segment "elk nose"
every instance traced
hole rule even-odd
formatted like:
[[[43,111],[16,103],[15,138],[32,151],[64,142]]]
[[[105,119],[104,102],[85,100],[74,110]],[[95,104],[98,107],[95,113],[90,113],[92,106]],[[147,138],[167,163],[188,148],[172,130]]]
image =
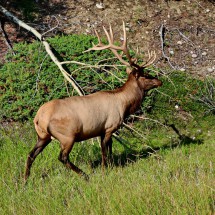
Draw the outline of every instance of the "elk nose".
[[[158,80],[159,82],[159,86],[162,86],[163,82],[162,84],[162,81]]]
[[[155,79],[154,85],[160,87],[158,86],[162,86],[162,81],[158,80],[160,79]]]

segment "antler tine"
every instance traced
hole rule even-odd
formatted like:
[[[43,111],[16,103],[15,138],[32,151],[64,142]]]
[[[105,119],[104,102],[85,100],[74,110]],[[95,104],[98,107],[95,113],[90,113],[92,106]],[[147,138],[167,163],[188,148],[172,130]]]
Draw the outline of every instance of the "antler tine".
[[[112,48],[110,48],[113,53],[121,62],[127,66],[130,66],[130,64],[122,59],[123,53],[125,48],[123,47],[125,46],[123,42],[123,45],[120,47],[118,47],[118,50],[120,50],[122,51],[122,54],[119,54],[117,51],[117,49]],[[111,45],[113,46],[114,40],[112,27],[113,26],[109,25],[110,36],[108,37],[108,34],[106,30],[106,34],[108,38],[109,41],[110,38],[109,44],[111,41]],[[125,34],[124,37],[125,38],[126,38]],[[124,25],[124,22],[123,23]]]
[[[149,55],[148,60],[144,63],[140,65],[141,68],[145,68],[151,65],[152,63],[153,65],[153,63],[156,59],[156,55],[155,51],[151,51],[150,53],[148,49],[148,55]]]
[[[129,61],[129,66],[139,68],[141,67],[137,64],[136,63],[136,58],[132,59],[132,57],[130,55],[127,45],[127,37],[126,32],[125,23],[123,20],[123,41],[122,50],[125,54],[127,58]]]
[[[109,48],[112,44],[111,38],[108,32],[104,26],[103,25],[103,29],[105,33],[109,43]]]
[[[125,23],[123,20],[123,39],[124,37],[123,46],[125,48],[127,48],[127,39],[126,32]]]
[[[101,41],[100,37],[97,31],[95,29],[95,33],[96,35],[98,40],[98,44],[96,45],[93,43],[92,42],[93,47],[88,49],[88,50],[82,52],[84,53],[94,50],[101,50],[109,48],[109,46],[108,45],[104,45]]]
[[[95,32],[95,33],[98,39],[98,43],[99,42],[97,46],[99,46],[103,45],[101,41],[100,37],[96,29]],[[95,46],[95,45],[94,44],[94,46]]]
[[[111,25],[110,24],[109,29],[110,33],[109,34],[107,30],[103,25],[103,29],[108,40],[109,43],[110,44],[105,47],[107,48],[104,48],[105,46],[104,47],[103,45],[103,49],[107,49],[108,47],[113,53],[123,64],[127,66],[131,66],[130,62],[130,58],[131,58],[128,52],[126,44],[126,36],[125,25],[123,21],[123,23],[124,38],[123,45],[121,46],[117,46],[112,43],[114,43],[113,32]],[[119,50],[120,50],[124,52],[129,60],[129,64],[127,61],[123,60],[121,55],[116,51]]]
[[[109,24],[110,37],[112,44],[114,40],[113,35],[113,31],[111,25]]]

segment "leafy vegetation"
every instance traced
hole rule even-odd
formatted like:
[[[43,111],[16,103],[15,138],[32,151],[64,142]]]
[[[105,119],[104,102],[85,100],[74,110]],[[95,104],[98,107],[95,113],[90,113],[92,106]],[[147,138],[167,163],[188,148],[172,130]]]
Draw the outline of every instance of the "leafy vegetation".
[[[40,106],[44,103],[55,98],[63,98],[68,96],[68,90],[71,95],[77,95],[69,85],[65,86],[65,80],[57,67],[50,59],[39,42],[30,44],[22,43],[17,44],[14,48],[17,56],[9,55],[7,58],[8,62],[0,67],[1,76],[0,81],[1,96],[0,99],[0,118],[4,120],[16,120],[22,121],[31,119]],[[72,35],[68,36],[56,37],[49,40],[53,48],[60,54],[59,58],[63,61],[69,60],[82,62],[86,64],[82,66],[73,63],[67,64],[66,68],[77,81],[87,94],[100,90],[113,89],[121,85],[126,79],[126,75],[124,67],[113,67],[110,65],[119,64],[108,51],[81,53],[90,47],[92,42],[96,42],[94,37],[82,35]],[[165,85],[159,89],[160,93],[154,91],[150,92],[150,96],[146,98],[143,104],[143,111],[149,112],[152,106],[158,106],[158,112],[166,110],[167,113],[174,111],[174,104],[179,103],[185,110],[204,112],[202,102],[197,102],[193,106],[194,96],[197,100],[202,98],[203,94],[208,94],[204,86],[204,82],[196,79],[191,78],[184,73],[175,72],[168,78],[163,78]],[[89,65],[97,65],[97,67],[89,67]],[[155,95],[157,95],[156,104],[154,99]],[[214,80],[209,84],[214,86]],[[170,104],[172,110],[167,110]],[[214,98],[211,97],[211,102],[214,102]],[[121,69],[118,72],[116,68]]]
[[[26,120],[32,118],[40,105],[47,101],[56,98],[62,98],[68,96],[67,90],[64,79],[58,68],[50,59],[39,42],[36,42],[32,44],[20,43],[15,46],[14,49],[17,53],[15,57],[9,55],[7,59],[8,63],[1,66],[0,70],[1,74],[0,85],[1,92],[0,103],[0,118],[7,120],[9,119],[16,120]],[[84,63],[93,65],[107,58],[112,58],[111,53],[106,51],[100,52],[91,52],[84,54],[81,53],[90,47],[95,38],[83,35],[81,36],[74,35],[67,37],[63,36],[54,38],[49,41],[54,48],[60,54],[59,58],[63,60],[68,60],[79,61]],[[119,80],[106,72],[102,72],[98,69],[91,69],[87,66],[81,68],[74,64],[67,65],[67,70],[72,72],[72,74],[80,85],[86,87],[83,87],[86,93],[88,93],[102,89],[113,88],[120,84]],[[72,95],[76,95],[69,86],[67,86]],[[126,77],[122,71],[119,77]]]
[[[0,117],[2,122],[0,126],[0,161],[2,165],[0,171],[0,194],[2,198],[0,204],[0,214],[126,214],[214,214],[215,210],[214,185],[215,176],[214,163],[215,126],[214,107],[214,96],[213,91],[215,84],[213,79],[198,80],[184,73],[175,71],[167,77],[162,77],[164,83],[162,87],[149,92],[149,96],[145,100],[141,109],[136,116],[130,116],[126,121],[130,128],[123,127],[118,132],[113,144],[113,162],[103,174],[100,167],[101,159],[101,153],[97,139],[89,140],[75,145],[70,157],[74,163],[90,175],[90,181],[87,183],[73,172],[67,170],[58,160],[59,146],[57,141],[53,141],[35,161],[28,183],[24,185],[23,180],[24,168],[27,155],[36,142],[36,135],[32,123],[28,122],[34,115],[40,105],[45,102],[54,98],[62,98],[69,95],[63,78],[57,67],[50,60],[39,43],[27,44],[20,43],[15,46],[17,53],[16,57],[8,56],[8,63],[0,67],[1,76],[0,83],[1,94],[0,99]],[[121,67],[119,72],[108,65],[102,70],[85,66],[81,67],[75,64],[68,64],[67,68],[87,93],[105,89],[112,89],[122,84],[126,76],[124,71]],[[92,45],[93,37],[72,35],[68,37],[58,37],[48,40],[63,60],[79,61],[93,65],[104,64],[103,60],[112,58],[109,52],[90,52],[85,54],[81,53]],[[25,123],[19,122],[8,123],[2,121],[11,119],[17,121],[25,121]],[[112,59],[108,64],[112,65],[119,63]],[[67,86],[71,95],[75,95],[71,88]],[[132,133],[131,128],[136,128]],[[118,78],[112,74],[117,74]]]

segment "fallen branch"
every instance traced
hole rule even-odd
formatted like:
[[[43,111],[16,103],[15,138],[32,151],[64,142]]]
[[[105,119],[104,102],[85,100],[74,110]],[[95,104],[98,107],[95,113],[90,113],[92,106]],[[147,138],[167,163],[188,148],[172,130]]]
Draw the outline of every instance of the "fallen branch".
[[[20,20],[11,13],[5,9],[5,8],[0,5],[0,12],[4,14],[8,19],[22,27],[34,34],[43,44],[45,48],[47,53],[48,53],[52,60],[58,67],[65,78],[66,80],[70,82],[73,87],[80,96],[84,95],[84,92],[72,76],[67,73],[60,62],[57,58],[52,51],[50,46],[48,42],[45,39],[37,30]]]
[[[165,127],[166,128],[168,127],[166,125],[162,123],[157,120],[156,120],[149,118],[135,115],[129,115],[135,118],[137,118],[143,120],[147,120],[152,121],[160,125]]]
[[[127,124],[123,122],[123,125],[124,127],[132,132],[136,133],[136,134],[144,139],[148,139],[144,136],[144,134],[139,131],[137,131],[137,130],[132,128],[132,127]]]
[[[6,33],[4,29],[4,21],[0,21],[0,32],[2,33],[2,37],[4,38],[5,43],[9,49],[9,51],[10,49],[13,54],[14,56],[15,54],[15,53],[10,42]]]
[[[164,25],[162,23],[160,30],[160,32],[158,33],[160,33],[161,47],[162,54],[164,58],[165,59],[166,59],[169,64],[172,68],[173,69],[175,70],[176,69],[172,64],[170,61],[169,57],[165,54],[164,49],[164,43],[165,29]]]

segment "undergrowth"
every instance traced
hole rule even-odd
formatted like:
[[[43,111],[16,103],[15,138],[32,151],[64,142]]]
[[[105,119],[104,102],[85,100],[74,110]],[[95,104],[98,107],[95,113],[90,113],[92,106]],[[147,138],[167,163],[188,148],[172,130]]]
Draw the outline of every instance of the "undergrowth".
[[[143,144],[152,142],[150,134],[146,135],[147,140],[139,140],[134,143],[127,136],[127,141],[119,142],[115,140],[113,144],[114,164],[110,166],[102,174],[101,167],[101,154],[99,145],[96,140],[91,140],[76,144],[70,155],[70,159],[79,167],[90,175],[90,181],[86,182],[80,177],[72,171],[67,170],[57,159],[60,149],[58,142],[54,141],[48,145],[42,154],[38,156],[32,167],[31,175],[26,185],[24,185],[23,178],[26,159],[29,152],[36,142],[36,136],[32,124],[26,123],[25,125],[17,124],[1,127],[0,134],[0,147],[1,151],[0,156],[1,165],[0,174],[0,193],[1,197],[0,206],[0,214],[11,214],[104,214],[213,214],[215,210],[214,188],[214,136],[210,136],[207,132],[206,124],[201,125],[204,132],[204,142],[200,143],[193,140],[186,144],[182,143],[179,138],[174,138],[167,140],[164,135],[172,135],[165,128],[157,129],[157,136],[152,137],[158,147],[154,147],[154,152]]]
[[[0,71],[1,75],[0,80],[0,120],[24,121],[32,119],[39,107],[44,103],[55,98],[63,98],[77,94],[68,83],[66,84],[62,74],[46,53],[41,43],[36,42],[31,44],[21,43],[15,45],[13,50],[17,53],[15,56],[9,55],[6,57],[8,62],[0,67]],[[125,71],[125,67],[112,66],[121,64],[107,50],[82,53],[92,45],[92,42],[96,43],[95,38],[90,36],[82,35],[72,35],[52,38],[49,41],[58,57],[62,61],[78,61],[87,64],[82,66],[73,63],[65,65],[65,69],[74,77],[78,84],[82,87],[86,94],[101,90],[113,89],[122,85],[125,81],[127,76]],[[213,79],[200,80],[192,78],[185,73],[177,72],[173,72],[168,78],[163,77],[164,84],[162,88],[149,92],[149,96],[145,98],[142,108],[143,112],[151,113],[151,110],[160,112],[164,111],[166,115],[171,117],[176,103],[182,107],[185,111],[214,112],[214,93],[208,94],[208,87],[213,86],[213,92],[215,84]],[[93,65],[97,65],[97,67],[93,67]],[[90,68],[88,65],[92,65]]]
[[[6,120],[10,119],[16,121],[32,119],[39,106],[47,101],[56,98],[63,98],[69,96],[68,91],[70,95],[76,95],[76,94],[68,83],[66,87],[65,81],[57,66],[49,58],[39,42],[36,42],[31,44],[21,43],[14,46],[14,51],[18,53],[14,56],[10,55],[7,57],[8,63],[1,66],[0,71],[1,72],[0,83],[1,94],[0,101],[0,118]],[[96,39],[93,37],[82,35],[83,36],[73,35],[68,37],[63,36],[54,38],[49,40],[52,46],[60,55],[58,57],[61,61],[66,60],[80,61],[86,64],[94,65],[98,62],[105,59],[112,58],[112,56],[109,51],[82,53],[82,52],[89,48]],[[120,81],[107,73],[103,72],[98,69],[86,68],[85,67],[81,68],[74,64],[69,64],[64,68],[69,72],[71,72],[73,76],[86,93],[96,92],[95,91],[113,88],[120,85]],[[125,78],[125,72],[121,71],[117,76]],[[110,68],[106,68],[107,72]]]

